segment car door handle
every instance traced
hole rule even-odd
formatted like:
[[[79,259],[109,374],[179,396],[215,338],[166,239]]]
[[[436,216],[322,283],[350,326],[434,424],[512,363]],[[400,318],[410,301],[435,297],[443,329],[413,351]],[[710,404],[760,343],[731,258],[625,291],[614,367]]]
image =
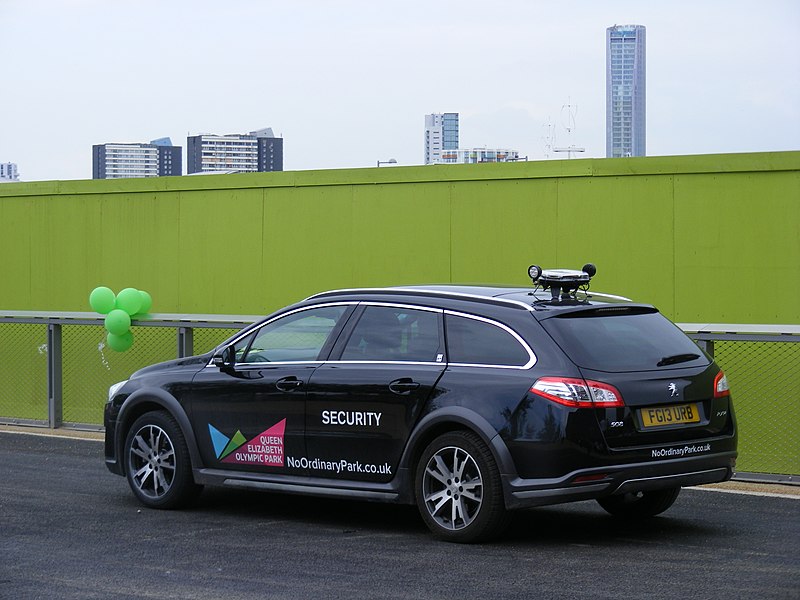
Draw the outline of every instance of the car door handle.
[[[290,392],[298,388],[303,385],[303,381],[298,379],[293,376],[289,376],[276,381],[275,385],[278,390],[285,392]]]
[[[400,395],[405,395],[418,388],[420,384],[409,378],[403,378],[392,381],[389,385],[390,392]]]

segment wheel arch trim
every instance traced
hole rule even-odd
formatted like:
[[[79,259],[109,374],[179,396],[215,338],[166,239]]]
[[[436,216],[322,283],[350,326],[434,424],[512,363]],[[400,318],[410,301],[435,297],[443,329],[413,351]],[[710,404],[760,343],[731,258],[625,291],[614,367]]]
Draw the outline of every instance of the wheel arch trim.
[[[130,427],[139,415],[137,408],[145,404],[155,405],[169,413],[176,421],[181,430],[187,445],[193,470],[200,467],[202,463],[194,432],[188,417],[184,409],[175,397],[160,388],[145,388],[136,391],[127,398],[120,408],[117,420],[115,447],[123,476],[126,471],[126,463],[124,459],[124,444]]]
[[[416,468],[416,462],[428,444],[441,433],[451,430],[465,429],[476,433],[487,446],[492,454],[501,475],[511,475],[516,474],[516,468],[509,450],[499,433],[484,417],[471,409],[459,406],[452,406],[439,409],[426,415],[418,424],[409,438],[400,461],[400,468],[404,468],[413,473]]]

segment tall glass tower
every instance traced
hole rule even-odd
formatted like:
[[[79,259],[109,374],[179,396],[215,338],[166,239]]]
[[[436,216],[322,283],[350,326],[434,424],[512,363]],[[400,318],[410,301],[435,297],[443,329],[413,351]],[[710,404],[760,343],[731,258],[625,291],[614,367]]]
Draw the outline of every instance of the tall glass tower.
[[[424,164],[432,164],[441,162],[441,154],[443,150],[457,150],[459,143],[459,117],[458,113],[425,114]]]
[[[606,47],[607,51],[606,72],[606,157],[646,156],[646,78],[645,27],[640,25],[616,25],[606,29]]]

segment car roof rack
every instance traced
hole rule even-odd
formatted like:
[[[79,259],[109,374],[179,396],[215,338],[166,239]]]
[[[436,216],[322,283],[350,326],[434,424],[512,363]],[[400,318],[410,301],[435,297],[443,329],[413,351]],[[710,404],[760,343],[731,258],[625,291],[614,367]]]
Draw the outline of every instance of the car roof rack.
[[[465,300],[489,304],[511,306],[519,309],[532,310],[532,306],[521,301],[487,294],[470,293],[457,290],[466,289],[478,290],[482,286],[452,286],[452,289],[445,285],[440,286],[411,286],[376,288],[356,288],[333,290],[319,293],[308,297],[304,301],[351,294],[388,295],[425,296],[440,298],[450,298],[456,300]],[[522,288],[506,288],[505,291],[526,291]],[[494,288],[486,286],[486,290],[498,290],[501,288]]]

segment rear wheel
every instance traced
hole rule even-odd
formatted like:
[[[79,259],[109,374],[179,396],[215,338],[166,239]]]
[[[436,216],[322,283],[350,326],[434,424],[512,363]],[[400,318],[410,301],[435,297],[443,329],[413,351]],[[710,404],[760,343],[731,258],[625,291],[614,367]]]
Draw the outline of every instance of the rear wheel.
[[[132,490],[138,499],[148,507],[167,509],[185,505],[199,493],[202,487],[194,483],[188,449],[182,431],[173,417],[167,413],[160,410],[144,414],[135,421],[129,431],[125,442],[124,453],[126,464],[126,476]]]
[[[600,506],[613,516],[631,518],[643,518],[655,516],[669,509],[677,498],[681,488],[677,487],[669,489],[622,494],[598,499]]]
[[[508,520],[504,505],[499,471],[490,451],[475,433],[464,431],[456,431],[439,436],[424,451],[418,463],[415,478],[415,489],[418,507],[422,517],[429,529],[438,537],[447,541],[464,543],[488,540],[502,532]]]

